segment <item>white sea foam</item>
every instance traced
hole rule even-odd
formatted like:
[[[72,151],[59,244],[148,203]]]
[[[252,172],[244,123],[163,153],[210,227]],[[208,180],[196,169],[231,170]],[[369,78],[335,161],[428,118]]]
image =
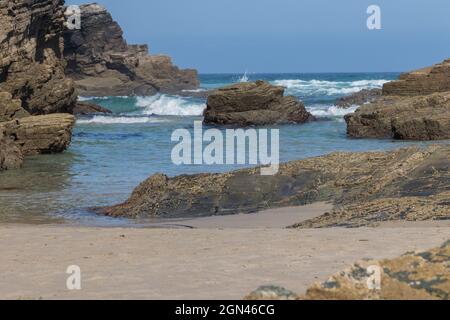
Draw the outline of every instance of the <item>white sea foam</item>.
[[[100,100],[107,100],[113,98],[117,98],[126,99],[130,97],[126,96],[117,96],[111,97],[107,96],[99,97],[94,96],[90,97],[80,96],[78,97],[78,101],[83,102],[83,101]]]
[[[157,115],[180,116],[199,116],[203,114],[203,112],[206,107],[204,103],[195,102],[187,98],[159,94],[154,96],[148,97],[138,97],[136,105],[139,107],[143,108],[143,114],[150,115]]]
[[[313,106],[307,107],[308,111],[315,116],[320,117],[341,117],[341,118],[348,114],[352,113],[356,111],[358,107],[342,108],[341,108],[334,106],[329,106],[315,105],[317,106]]]
[[[287,94],[306,96],[319,95],[327,95],[329,96],[350,94],[358,92],[364,89],[370,89],[381,88],[386,83],[390,81],[386,80],[362,80],[345,82],[341,81],[306,80],[275,80],[273,84],[286,87]]]
[[[81,119],[77,120],[77,124],[129,124],[150,123],[154,123],[167,122],[167,120],[162,119],[158,119],[145,116],[128,116],[130,117],[122,116],[101,116],[99,115],[89,119]]]

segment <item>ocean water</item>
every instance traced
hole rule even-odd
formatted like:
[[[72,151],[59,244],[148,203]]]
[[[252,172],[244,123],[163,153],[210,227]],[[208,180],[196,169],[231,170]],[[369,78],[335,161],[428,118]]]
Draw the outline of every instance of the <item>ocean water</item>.
[[[204,99],[162,95],[150,97],[115,97],[107,98],[81,97],[82,100],[90,100],[112,110],[115,114],[104,116],[89,116],[78,119],[74,132],[72,145],[65,153],[57,155],[45,155],[28,158],[23,169],[0,174],[0,222],[25,223],[58,223],[115,226],[129,225],[134,226],[144,225],[148,220],[113,219],[97,216],[90,211],[90,207],[110,205],[124,201],[138,184],[154,173],[163,173],[171,176],[204,172],[223,172],[233,170],[239,166],[174,165],[171,160],[171,151],[175,144],[171,140],[172,131],[183,128],[193,131],[193,121],[201,120],[205,104]],[[349,139],[346,135],[346,127],[343,117],[346,113],[353,112],[355,108],[346,110],[337,108],[333,105],[337,98],[368,88],[379,88],[386,82],[398,78],[398,73],[368,73],[364,74],[248,74],[249,80],[262,79],[287,88],[286,92],[302,99],[310,112],[324,120],[304,125],[287,125],[270,127],[280,129],[280,154],[281,162],[321,155],[336,151],[355,151],[386,150],[408,145],[426,143],[401,142],[384,139]],[[215,88],[242,80],[242,75],[234,74],[201,75],[202,90]]]

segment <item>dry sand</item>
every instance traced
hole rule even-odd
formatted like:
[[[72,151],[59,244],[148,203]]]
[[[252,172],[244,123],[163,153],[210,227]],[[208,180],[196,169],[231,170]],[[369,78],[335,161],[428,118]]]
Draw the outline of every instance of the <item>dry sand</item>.
[[[68,226],[0,225],[0,299],[221,299],[240,299],[260,285],[271,284],[283,286],[302,294],[310,284],[319,280],[326,280],[328,276],[363,258],[392,258],[408,251],[426,249],[438,246],[450,237],[450,222],[384,224],[382,228],[299,230],[288,230],[283,227],[321,213],[330,207],[322,204],[312,206],[274,210],[253,215],[208,218],[168,222],[160,226],[188,225],[197,229],[181,228],[149,228],[141,229],[72,227]],[[66,287],[66,270],[69,265],[79,265],[82,273],[82,290],[69,292]]]

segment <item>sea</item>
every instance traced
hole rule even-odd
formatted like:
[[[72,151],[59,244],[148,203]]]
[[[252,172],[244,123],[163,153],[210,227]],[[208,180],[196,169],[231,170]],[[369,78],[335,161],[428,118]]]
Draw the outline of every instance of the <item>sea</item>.
[[[98,115],[81,117],[77,120],[70,148],[62,154],[34,156],[26,159],[23,169],[0,173],[0,222],[38,224],[55,223],[96,226],[144,226],[151,221],[147,219],[128,220],[102,217],[95,214],[89,208],[116,204],[126,200],[137,185],[155,173],[161,173],[171,176],[209,172],[227,172],[243,166],[175,165],[170,157],[175,143],[171,139],[172,133],[179,128],[193,131],[195,121],[201,121],[206,104],[205,99],[159,94],[146,97],[79,97],[80,100],[93,102],[114,111],[112,115]],[[337,151],[359,152],[364,151],[387,150],[416,144],[423,145],[427,143],[398,141],[387,139],[354,139],[347,137],[344,116],[355,111],[357,107],[346,109],[337,108],[334,104],[337,99],[364,89],[381,88],[384,83],[397,79],[399,73],[333,73],[299,74],[200,74],[201,88],[196,91],[208,90],[243,81],[263,80],[285,87],[287,95],[294,95],[303,101],[310,112],[322,120],[302,125],[280,125],[266,128],[280,130],[280,158],[283,162],[328,154]]]

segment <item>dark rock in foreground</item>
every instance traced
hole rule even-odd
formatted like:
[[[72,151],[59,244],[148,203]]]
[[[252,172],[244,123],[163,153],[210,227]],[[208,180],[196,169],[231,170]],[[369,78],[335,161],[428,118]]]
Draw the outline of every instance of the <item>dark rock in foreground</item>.
[[[25,156],[30,155],[56,153],[64,151],[70,145],[73,127],[75,119],[72,115],[66,114],[50,114],[52,115],[33,116],[0,123],[0,134],[2,133],[7,137],[11,138]]]
[[[442,247],[422,252],[408,253],[398,258],[378,261],[367,260],[358,262],[349,268],[332,276],[325,282],[312,285],[304,296],[298,296],[283,288],[271,287],[262,287],[250,295],[245,299],[254,300],[284,300],[288,299],[307,300],[450,300],[450,270],[448,262],[450,261],[450,239]],[[380,288],[374,289],[368,285],[371,281],[374,267],[380,268]]]
[[[361,106],[368,103],[373,102],[380,98],[382,94],[382,90],[380,89],[364,89],[360,91],[351,95],[341,98],[336,101],[335,105],[342,108],[349,108],[353,106]]]
[[[0,171],[20,168],[23,162],[23,157],[22,153],[15,143],[11,139],[4,137],[0,132]]]
[[[207,124],[230,125],[245,126],[274,124],[295,123],[304,123],[315,120],[310,113],[306,111],[304,104],[300,102],[293,96],[284,97],[284,87],[275,86],[263,81],[257,81],[255,82],[241,83],[221,88],[209,94],[207,102],[207,108],[204,114],[204,122]]]
[[[113,112],[110,110],[102,107],[98,105],[92,103],[82,102],[78,102],[73,110],[73,114],[76,115],[81,115],[102,114],[110,114]]]
[[[439,64],[408,73],[402,74],[399,81],[390,82],[385,84],[383,88],[383,95],[409,96],[426,95],[438,92],[443,92],[450,91],[450,59],[448,59]]]
[[[171,178],[160,174],[152,176],[135,189],[129,200],[120,205],[98,209],[98,213],[114,217],[191,217],[250,213],[270,208],[304,205],[320,201],[332,201],[335,205],[335,210],[319,218],[305,222],[297,227],[322,227],[337,226],[356,227],[391,220],[418,220],[449,219],[450,185],[450,145],[429,147],[425,150],[409,148],[386,152],[348,153],[334,153],[326,156],[291,162],[281,165],[278,175],[261,177],[259,168],[241,170],[223,174],[204,174]],[[385,205],[377,208],[374,204]]]
[[[406,140],[437,140],[450,139],[450,92],[443,93],[437,93],[426,96],[402,97],[383,97],[379,99],[374,103],[362,106],[356,112],[345,117],[348,127],[348,136],[355,137],[390,138]]]
[[[98,4],[81,5],[82,30],[66,30],[65,35],[65,45],[64,56],[68,62],[66,72],[68,76],[74,79],[80,95],[91,96],[153,95],[158,92],[167,93],[175,93],[187,89],[195,89],[200,86],[196,70],[181,70],[172,64],[170,57],[161,55],[153,56],[148,56],[148,47],[144,45],[128,45],[123,37],[123,32],[121,28],[112,18],[109,12]]]

